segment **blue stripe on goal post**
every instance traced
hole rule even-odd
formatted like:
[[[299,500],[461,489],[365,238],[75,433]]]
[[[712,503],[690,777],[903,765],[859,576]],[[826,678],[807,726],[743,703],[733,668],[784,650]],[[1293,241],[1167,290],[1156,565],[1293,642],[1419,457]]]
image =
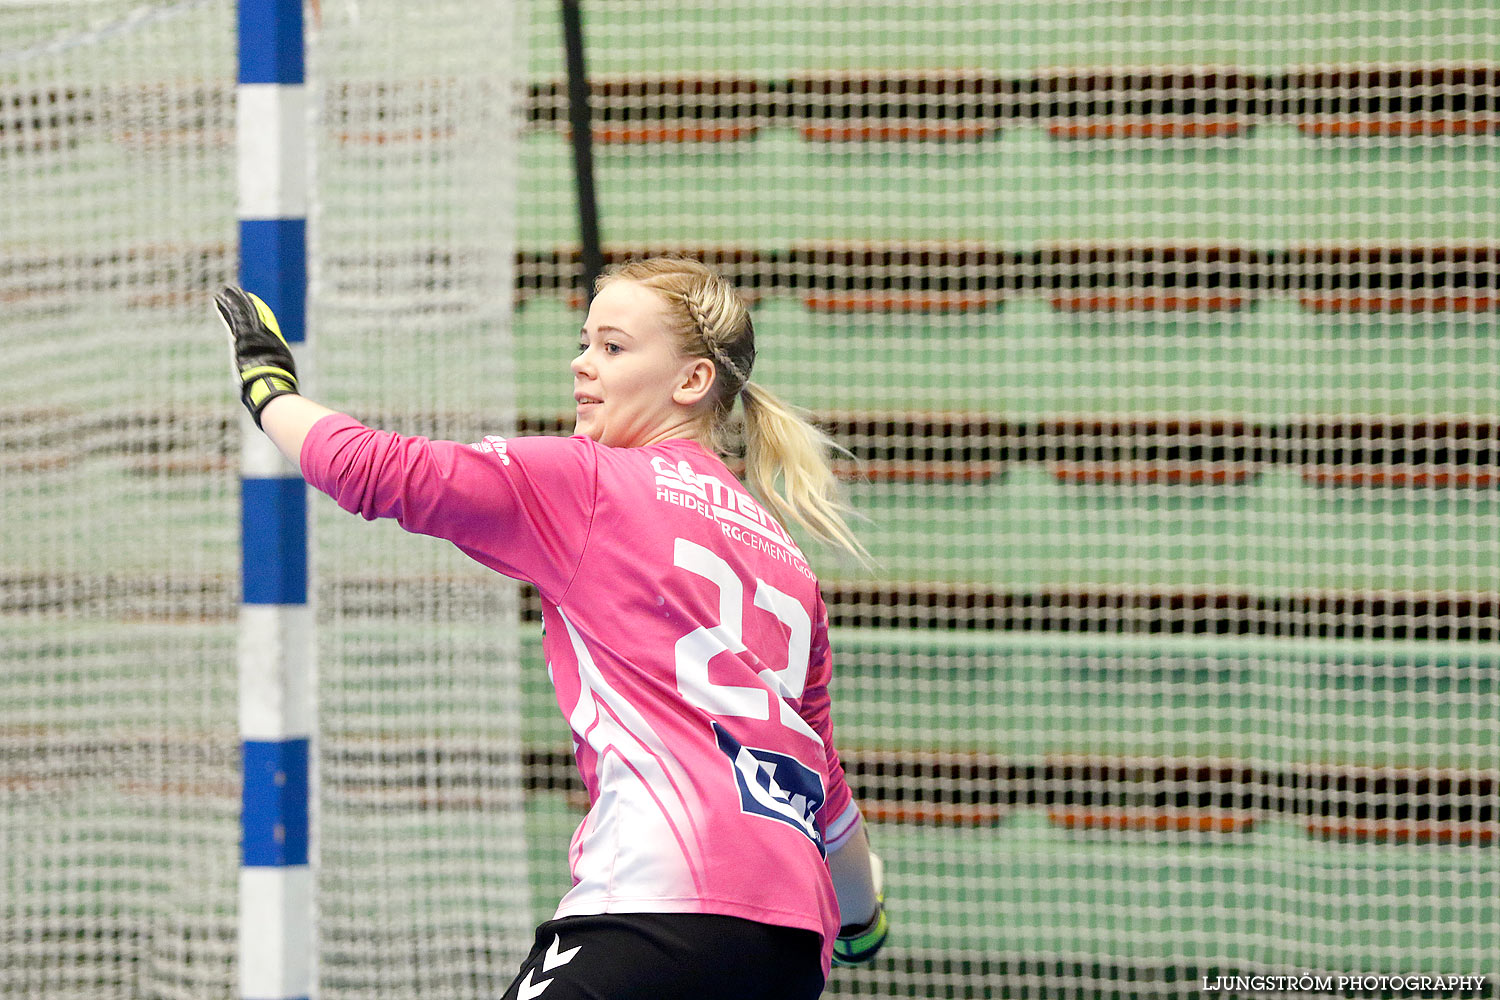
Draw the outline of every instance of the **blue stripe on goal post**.
[[[313,995],[316,963],[311,793],[313,786],[314,657],[309,590],[306,487],[297,471],[247,421],[242,450],[242,601],[238,658],[243,769],[239,906],[239,996],[245,1000],[304,1000]],[[306,342],[307,247],[306,106],[304,79],[303,0],[240,0],[238,7],[239,65],[236,96],[240,285],[263,299],[273,310],[289,343]],[[298,375],[305,377],[307,357],[301,357]]]
[[[302,0],[240,0],[238,7],[239,69],[237,81],[242,84],[303,84],[305,78]]]
[[[246,478],[241,480],[242,601],[252,605],[306,605],[308,592],[306,486],[300,477]]]
[[[282,334],[291,345],[306,341],[306,218],[295,218],[245,219],[240,220],[240,284],[263,300],[276,316]],[[299,376],[305,375],[300,366],[306,359],[299,358]]]
[[[249,867],[305,866],[309,858],[309,739],[287,739],[269,741],[245,740],[242,744],[244,781],[242,793],[242,864]]]

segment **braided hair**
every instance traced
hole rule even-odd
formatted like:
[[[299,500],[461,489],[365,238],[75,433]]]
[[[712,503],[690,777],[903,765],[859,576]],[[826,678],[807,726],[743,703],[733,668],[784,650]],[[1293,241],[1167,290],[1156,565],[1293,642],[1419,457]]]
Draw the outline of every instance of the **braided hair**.
[[[673,256],[660,256],[634,260],[610,268],[596,281],[596,291],[617,280],[634,281],[655,291],[663,300],[666,327],[682,356],[708,359],[714,365],[713,408],[708,428],[709,443],[717,452],[725,453],[733,436],[732,412],[736,399],[742,400],[746,470],[749,485],[783,521],[794,521],[822,542],[833,544],[866,561],[869,557],[843,518],[848,509],[831,466],[829,453],[837,447],[824,432],[751,378],[756,356],[754,326],[744,301],[725,278],[695,259]]]

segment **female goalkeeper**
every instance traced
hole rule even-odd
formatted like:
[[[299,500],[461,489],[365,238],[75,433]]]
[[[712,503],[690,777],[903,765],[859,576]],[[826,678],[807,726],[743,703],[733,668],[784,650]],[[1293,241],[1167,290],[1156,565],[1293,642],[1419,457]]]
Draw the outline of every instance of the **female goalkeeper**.
[[[600,278],[572,367],[576,420],[574,437],[487,438],[474,446],[376,431],[298,395],[294,363],[269,308],[240,289],[227,288],[215,299],[232,338],[245,403],[261,428],[314,486],[364,518],[394,517],[406,530],[445,538],[481,564],[536,586],[544,602],[545,654],[591,804],[568,849],[572,883],[505,998],[810,998],[820,995],[831,961],[853,964],[871,959],[887,934],[877,868],[832,740],[828,686],[831,668],[827,615],[814,574],[783,522],[790,521],[822,541],[861,551],[842,518],[823,435],[750,379],[756,349],[747,307],[724,279],[695,260],[656,257],[618,267]],[[736,399],[743,401],[750,495],[718,457]]]

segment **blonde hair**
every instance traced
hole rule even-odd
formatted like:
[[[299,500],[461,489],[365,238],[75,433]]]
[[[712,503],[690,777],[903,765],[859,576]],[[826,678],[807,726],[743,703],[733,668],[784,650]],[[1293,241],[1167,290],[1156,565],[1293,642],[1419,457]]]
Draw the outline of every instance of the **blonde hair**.
[[[795,522],[819,540],[837,546],[866,562],[869,556],[844,520],[849,510],[831,466],[830,452],[838,448],[827,434],[765,388],[749,380],[756,356],[753,325],[746,305],[728,281],[700,261],[671,255],[629,261],[609,268],[596,280],[596,291],[614,281],[629,280],[654,290],[664,300],[667,330],[684,356],[704,358],[714,364],[713,408],[708,429],[709,445],[721,453],[727,452],[734,428],[731,417],[736,397],[743,402],[746,477],[750,485],[780,519]]]

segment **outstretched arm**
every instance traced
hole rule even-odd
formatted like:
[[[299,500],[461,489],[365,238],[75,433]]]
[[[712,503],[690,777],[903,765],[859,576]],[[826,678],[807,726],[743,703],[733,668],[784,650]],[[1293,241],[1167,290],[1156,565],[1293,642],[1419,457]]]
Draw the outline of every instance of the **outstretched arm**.
[[[300,458],[303,444],[312,426],[324,417],[337,412],[300,395],[288,394],[271,399],[262,411],[261,425],[262,429],[285,457],[300,468]]]
[[[564,594],[577,569],[588,534],[578,526],[591,523],[597,494],[597,454],[573,438],[534,437],[506,440],[492,437],[473,445],[376,430],[300,396],[294,359],[271,310],[252,294],[230,286],[215,296],[216,307],[229,331],[242,402],[260,427],[314,488],[329,495],[341,508],[369,519],[394,517],[406,530],[446,539],[486,566],[504,574],[536,584],[543,594]]]

